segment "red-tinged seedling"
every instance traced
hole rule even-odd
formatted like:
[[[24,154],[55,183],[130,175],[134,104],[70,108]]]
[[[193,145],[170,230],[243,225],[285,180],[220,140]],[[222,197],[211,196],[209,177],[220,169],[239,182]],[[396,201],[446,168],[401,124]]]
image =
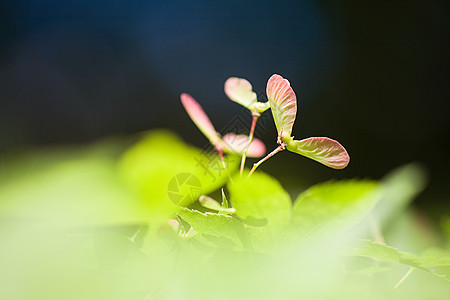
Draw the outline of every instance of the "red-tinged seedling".
[[[224,87],[225,93],[229,98],[231,100],[247,108],[254,114],[258,115],[270,108],[269,102],[258,102],[256,93],[252,89],[252,85],[246,79],[234,77],[231,77],[226,80]]]
[[[233,133],[228,133],[222,138],[220,134],[215,129],[211,121],[197,101],[191,96],[185,93],[181,94],[181,101],[188,114],[192,120],[200,130],[208,139],[215,148],[219,154],[225,167],[225,163],[223,157],[223,153],[231,153],[242,154],[247,147],[247,142],[249,138],[245,135],[237,135]],[[248,155],[252,157],[260,157],[265,154],[266,149],[264,144],[256,138],[250,145],[248,149]]]
[[[242,175],[245,164],[246,156],[248,155],[252,141],[253,141],[254,133],[257,121],[261,114],[265,111],[270,107],[269,102],[258,102],[256,93],[252,89],[252,85],[246,79],[234,77],[231,77],[226,80],[224,87],[224,90],[229,99],[249,109],[252,115],[252,122],[249,134],[248,139],[247,145],[242,153],[242,158],[240,168],[240,174]]]
[[[266,91],[278,134],[277,139],[278,147],[254,165],[249,175],[253,173],[259,165],[277,153],[286,149],[292,152],[297,153],[312,159],[334,169],[344,169],[348,164],[350,159],[348,154],[344,147],[338,142],[332,139],[325,137],[313,137],[295,141],[291,134],[297,111],[297,105],[296,96],[288,80],[279,75],[273,74],[268,81]]]

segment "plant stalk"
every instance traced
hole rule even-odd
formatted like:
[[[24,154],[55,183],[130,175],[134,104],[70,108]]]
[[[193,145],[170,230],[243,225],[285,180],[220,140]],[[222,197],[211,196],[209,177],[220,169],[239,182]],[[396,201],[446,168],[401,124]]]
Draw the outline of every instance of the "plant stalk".
[[[253,118],[252,119],[252,123],[251,128],[249,134],[248,144],[242,156],[240,168],[240,176],[242,176],[248,151],[253,140],[254,134],[255,129],[257,121],[260,115],[258,112],[258,114],[252,113]]]
[[[411,267],[408,271],[400,280],[394,287],[394,289],[398,288],[406,279],[410,274],[411,276],[411,274],[415,269],[415,267]]]
[[[249,177],[251,176],[256,169],[257,167],[270,158],[279,152],[285,150],[285,146],[286,145],[282,144],[280,145],[265,157],[253,165],[253,167],[250,172],[248,176]]]
[[[222,163],[224,169],[227,174],[228,177],[231,183],[234,183],[232,179],[228,169],[226,168],[226,164],[224,158],[222,149],[218,147],[216,147],[216,149],[218,153]]]

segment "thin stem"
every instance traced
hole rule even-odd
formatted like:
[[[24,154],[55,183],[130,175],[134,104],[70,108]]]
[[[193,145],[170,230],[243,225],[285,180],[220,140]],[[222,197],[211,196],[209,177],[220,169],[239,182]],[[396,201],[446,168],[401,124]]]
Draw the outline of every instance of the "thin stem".
[[[228,169],[226,168],[226,164],[224,159],[223,152],[221,148],[216,147],[216,149],[218,153],[222,163],[224,169],[227,174],[228,177],[231,183],[234,183],[232,179]]]
[[[405,280],[415,269],[415,267],[411,267],[409,270],[400,280],[394,287],[394,289],[398,288]]]
[[[251,128],[250,131],[249,135],[248,144],[242,156],[240,168],[240,176],[242,176],[245,164],[247,153],[253,140],[254,134],[255,129],[257,121],[260,115],[261,114],[251,114],[253,115]]]
[[[256,169],[257,167],[270,158],[279,152],[283,151],[285,149],[285,145],[283,144],[280,145],[265,157],[253,165],[253,167],[250,172],[248,176],[249,177],[251,176]]]
[[[218,148],[217,146],[216,149],[218,153],[221,160],[222,164],[224,168],[225,170],[226,168],[226,164],[224,158],[222,149]]]

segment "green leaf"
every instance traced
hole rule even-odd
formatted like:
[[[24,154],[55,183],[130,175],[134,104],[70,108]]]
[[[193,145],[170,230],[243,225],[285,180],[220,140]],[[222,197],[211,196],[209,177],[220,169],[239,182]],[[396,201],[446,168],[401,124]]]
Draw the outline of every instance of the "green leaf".
[[[291,201],[289,195],[283,188],[278,181],[266,174],[259,172],[254,174],[249,178],[242,177],[235,179],[233,184],[228,184],[228,188],[230,192],[230,198],[238,216],[246,220],[249,217],[257,219],[267,219],[269,226],[280,226],[288,223],[291,211]]]
[[[2,178],[0,178],[0,217],[25,219],[41,221],[61,227],[71,226],[102,225],[116,223],[130,223],[146,219],[146,207],[122,182],[116,172],[114,156],[118,154],[111,149],[120,148],[120,142],[109,143],[97,144],[74,151],[69,151],[62,149],[49,151],[31,156],[27,156],[2,168]]]
[[[424,188],[426,183],[426,179],[423,168],[416,164],[410,164],[399,168],[389,173],[381,182],[381,187],[380,201],[375,208],[374,212],[374,216],[385,226],[391,221],[404,211],[404,210],[412,201]]]
[[[303,239],[312,235],[327,233],[327,234],[341,232],[347,230],[362,220],[371,210],[379,199],[376,191],[377,185],[375,182],[369,181],[347,180],[349,181],[328,182],[316,185],[301,193],[295,201],[293,210],[292,221],[292,229],[298,237]]]
[[[213,242],[223,246],[236,247],[243,246],[243,248],[247,248],[251,247],[248,237],[248,234],[242,222],[231,216],[223,214],[209,213],[204,213],[186,208],[181,208],[177,215],[187,222],[200,234],[205,238]]]
[[[441,223],[441,226],[446,236],[447,241],[450,245],[450,217],[448,215],[444,215],[446,216],[443,216],[440,223]]]
[[[349,254],[355,256],[370,257],[368,258],[378,259],[395,262],[411,266],[423,270],[450,281],[450,256],[439,256],[435,255],[425,256],[420,256],[404,252],[392,247],[367,240],[362,240],[350,250]]]
[[[211,153],[186,145],[177,136],[165,131],[155,131],[146,134],[142,139],[125,153],[119,163],[119,170],[123,179],[137,194],[145,202],[152,219],[161,222],[170,217],[177,211],[177,205],[186,206],[198,200],[200,195],[209,193],[221,187],[228,179],[227,172],[238,167],[239,159],[233,156],[228,156],[227,164],[229,170],[224,170],[221,162],[215,150],[211,149]]]
[[[200,196],[199,201],[202,206],[209,209],[214,210],[221,212],[230,213],[235,213],[235,209],[234,208],[230,208],[222,207],[222,205],[218,202],[210,197],[205,195],[201,195],[203,196]]]
[[[221,203],[222,208],[227,208],[229,207],[227,198],[225,194],[223,187],[221,190],[222,200],[222,205]]]
[[[254,237],[261,242],[262,247],[269,246],[276,246],[275,241],[282,237],[282,231],[289,221],[291,213],[291,201],[289,195],[275,179],[263,173],[258,172],[253,174],[250,178],[241,177],[234,180],[234,184],[228,184],[228,188],[230,192],[230,199],[233,206],[236,210],[236,215],[242,218],[252,232]]]
[[[383,236],[385,241],[390,245],[408,252],[419,253],[425,249],[429,248],[431,244],[436,244],[439,240],[439,234],[431,224],[424,223],[424,217],[422,214],[418,214],[416,210],[412,209],[409,209],[397,214],[387,223],[383,221]]]

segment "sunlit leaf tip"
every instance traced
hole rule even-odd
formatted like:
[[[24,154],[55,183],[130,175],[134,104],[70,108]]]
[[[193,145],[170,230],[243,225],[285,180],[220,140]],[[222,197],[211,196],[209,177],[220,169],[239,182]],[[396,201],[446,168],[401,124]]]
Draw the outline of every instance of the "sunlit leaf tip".
[[[222,199],[222,206],[223,208],[227,208],[229,207],[228,205],[228,201],[223,188],[221,189]]]
[[[253,103],[257,102],[257,95],[253,92],[251,83],[245,79],[235,77],[231,77],[226,80],[224,87],[225,93],[231,100],[244,106],[250,109]]]
[[[332,139],[325,137],[313,137],[305,139],[299,141],[297,140],[292,140],[288,142],[287,147],[288,150],[302,155],[312,159],[334,169],[343,169],[349,164],[350,158],[347,152],[343,146],[338,142]]]
[[[239,135],[232,133],[227,133],[223,138],[223,144],[224,142],[223,148],[225,152],[230,152],[234,153],[241,154],[245,151],[248,145],[249,137],[246,135]],[[266,152],[266,148],[263,142],[256,138],[254,138],[251,143],[246,156],[253,157],[259,157],[263,156]]]
[[[187,93],[183,93],[180,97],[183,105],[188,114],[192,120],[200,130],[210,141],[213,145],[217,145],[220,143],[221,139],[219,135],[216,131],[211,121],[202,108],[194,98]]]
[[[209,196],[203,195],[199,197],[199,203],[204,207],[209,209],[227,213],[234,213],[237,211],[233,208],[223,207],[221,204]]]
[[[267,95],[274,119],[278,134],[282,134],[284,138],[290,137],[295,119],[297,111],[296,95],[290,85],[289,81],[278,74],[274,74],[268,79],[266,91]]]

